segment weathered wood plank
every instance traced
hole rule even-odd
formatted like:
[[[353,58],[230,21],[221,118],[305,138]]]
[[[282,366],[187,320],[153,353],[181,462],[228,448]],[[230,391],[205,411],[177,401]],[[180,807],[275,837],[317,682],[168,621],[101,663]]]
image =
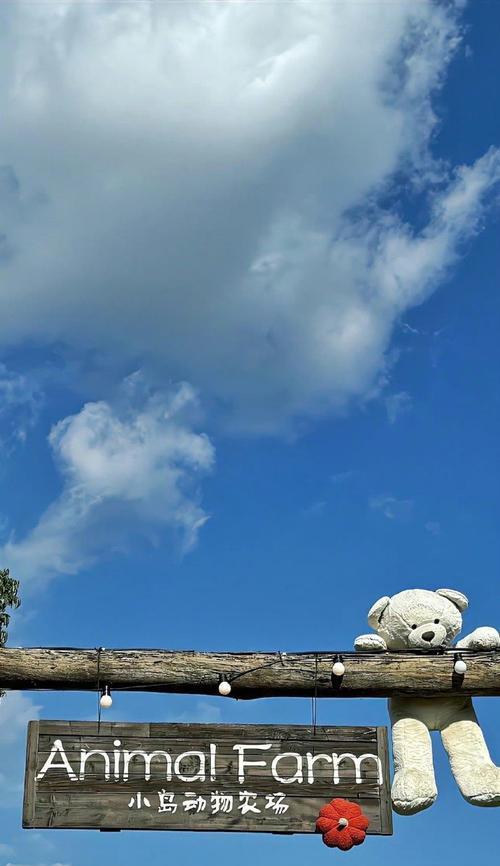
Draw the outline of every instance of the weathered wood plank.
[[[314,785],[316,796],[322,795],[323,805],[335,796],[350,798],[354,797],[373,797],[379,800],[379,787],[375,773],[370,773],[371,779],[366,778],[358,785],[354,775],[340,775],[340,781],[334,787],[330,773],[329,777],[316,778]],[[137,775],[131,777],[127,783],[108,782],[106,797],[113,798],[123,797],[126,793],[130,797],[132,791],[140,790],[144,795],[156,795],[159,788],[166,788],[177,795],[182,796],[194,786],[189,783],[184,783],[174,779],[168,782],[164,779],[146,782]],[[95,775],[78,784],[78,794],[75,793],[75,785],[60,777],[49,779],[39,786],[40,795],[67,795],[71,797],[89,795],[102,795],[102,779]],[[208,797],[213,790],[237,797],[241,788],[234,780],[228,781],[221,778],[216,785],[207,782],[195,783],[196,793]],[[249,773],[247,780],[247,787],[258,790],[260,794],[275,793],[281,786],[270,778],[255,776]],[[304,799],[304,786],[286,786],[286,797]],[[289,772],[291,768],[282,766],[283,772]]]
[[[316,728],[312,726],[275,726],[252,724],[235,724],[229,726],[225,724],[181,723],[156,723],[127,723],[127,736],[129,740],[155,739],[168,740],[184,739],[187,733],[201,740],[210,740],[216,731],[219,740],[227,739],[233,741],[238,734],[247,735],[251,732],[256,737],[264,736],[269,740],[276,740],[280,742],[309,739],[328,741],[332,738],[356,743],[377,742],[377,727],[355,726],[323,726]],[[64,723],[58,721],[44,720],[40,736],[40,744],[46,743],[49,734],[45,734],[46,726],[50,726],[50,736],[56,731],[76,740],[83,738],[91,742],[94,737],[107,738],[111,741],[117,736],[123,727],[123,723],[101,721],[98,730],[96,726],[90,730],[88,721]]]
[[[68,806],[68,796],[57,795],[39,795],[39,806],[35,823],[30,825],[24,822],[22,826],[28,829],[54,827],[61,829],[183,830],[202,831],[289,833],[314,833],[316,820],[320,809],[325,803],[325,797],[307,798],[290,798],[290,810],[286,824],[282,817],[262,816],[255,815],[250,817],[220,815],[210,816],[206,814],[195,815],[187,814],[183,818],[182,826],[176,825],[166,817],[163,824],[159,824],[156,812],[147,809],[136,812],[127,809],[117,810],[113,797],[99,798],[98,803],[95,794],[73,796],[70,809]],[[370,820],[368,834],[389,835],[393,832],[382,826],[378,799],[348,796],[351,801],[357,802]]]
[[[39,729],[39,721],[32,721],[28,723],[27,745],[26,754],[25,777],[26,780],[24,789],[23,812],[27,820],[33,821],[34,817],[36,788],[37,752]]]
[[[380,801],[380,811],[381,833],[392,834],[392,807],[389,784],[380,787],[379,791]],[[377,739],[378,749],[377,751],[381,761],[383,778],[389,780],[390,778],[389,753],[388,745],[387,728],[383,727],[377,727]]]
[[[221,677],[228,678],[232,687],[231,697],[238,699],[303,696],[334,697],[370,697],[408,695],[432,696],[467,695],[500,695],[500,652],[477,652],[464,654],[468,668],[463,678],[453,674],[454,651],[434,655],[417,653],[344,654],[345,673],[343,677],[331,677],[335,653],[209,653],[189,651],[147,650],[106,650],[99,653],[99,677],[97,650],[13,648],[0,648],[0,688],[31,690],[42,689],[73,690],[93,690],[105,684],[114,689],[216,695]]]

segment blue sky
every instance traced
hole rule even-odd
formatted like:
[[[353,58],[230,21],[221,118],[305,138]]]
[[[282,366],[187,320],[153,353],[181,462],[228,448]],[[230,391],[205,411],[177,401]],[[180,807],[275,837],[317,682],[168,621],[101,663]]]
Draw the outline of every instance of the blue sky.
[[[351,647],[375,598],[405,588],[451,586],[469,595],[465,629],[498,624],[499,321],[498,197],[500,126],[496,105],[500,12],[497,3],[255,2],[115,3],[89,2],[3,3],[0,13],[0,438],[1,455],[0,562],[22,580],[23,606],[12,619],[11,645],[145,646],[228,650]],[[0,707],[0,865],[85,866],[96,861],[131,866],[146,852],[151,866],[170,860],[286,864],[337,857],[313,837],[21,831],[20,818],[25,722],[34,717],[95,719],[95,695],[10,694]],[[499,814],[463,803],[436,741],[439,800],[426,814],[396,819],[393,838],[373,838],[347,856],[365,864],[448,860],[461,864],[492,855]],[[119,694],[108,717],[119,720],[309,723],[309,701],[265,701],[241,705],[227,699]],[[386,724],[385,701],[321,702],[320,724]],[[500,762],[499,699],[476,701],[492,754]]]

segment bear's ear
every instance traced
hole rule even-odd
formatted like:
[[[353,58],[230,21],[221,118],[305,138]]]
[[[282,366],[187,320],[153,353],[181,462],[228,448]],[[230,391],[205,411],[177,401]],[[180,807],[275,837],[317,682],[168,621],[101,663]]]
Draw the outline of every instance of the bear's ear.
[[[387,596],[383,596],[374,603],[368,613],[368,623],[375,631],[380,624],[382,615],[390,603],[391,598]]]
[[[436,590],[436,593],[446,598],[454,604],[458,609],[461,612],[465,611],[468,607],[468,600],[466,596],[462,593],[451,589],[444,588]]]

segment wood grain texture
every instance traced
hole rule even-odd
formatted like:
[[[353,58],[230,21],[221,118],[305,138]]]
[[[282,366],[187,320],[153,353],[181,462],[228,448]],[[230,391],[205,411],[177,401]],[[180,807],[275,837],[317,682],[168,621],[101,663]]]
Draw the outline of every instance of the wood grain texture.
[[[370,834],[392,834],[392,817],[389,802],[389,770],[386,728],[373,727],[316,727],[302,726],[102,723],[43,720],[29,723],[28,735],[23,824],[24,828],[198,830],[241,831],[281,833],[313,833],[320,808],[336,796],[358,803],[370,820]],[[241,797],[246,791],[256,795],[252,803],[259,811],[246,814],[241,812]],[[286,814],[266,807],[269,795],[285,797]],[[214,793],[231,799],[231,809],[226,813],[212,807]],[[175,813],[161,812],[161,790],[174,797]],[[198,813],[183,808],[186,797],[202,797],[203,807]],[[247,745],[244,779],[239,779],[238,745]],[[204,778],[193,778],[200,769],[200,760],[193,751],[207,755]],[[139,750],[124,775],[123,754]],[[85,760],[83,777],[80,762],[83,751],[101,750]],[[271,767],[277,758],[281,780],[277,780]],[[56,755],[46,766],[53,743],[58,743]],[[158,750],[163,751],[148,764],[144,757]],[[106,779],[106,760],[102,754],[109,755],[111,775]],[[114,764],[117,744],[121,748],[119,763]],[[313,759],[313,776],[308,778],[309,759]],[[302,779],[296,777],[298,762],[303,767]],[[340,759],[337,766],[327,758],[333,754]],[[209,758],[211,744],[214,750],[213,765]],[[264,760],[264,766],[250,763]]]
[[[230,697],[240,699],[317,696],[322,698],[403,696],[414,695],[433,697],[457,695],[500,696],[500,652],[478,652],[465,654],[468,669],[464,677],[453,673],[454,651],[439,655],[415,653],[368,655],[362,653],[344,656],[345,672],[343,678],[332,677],[333,653],[221,653],[156,650],[105,650],[99,654],[93,649],[9,648],[0,648],[0,689],[94,690],[105,684],[114,689],[211,695],[217,694],[221,677],[227,678],[233,686]]]
[[[39,721],[31,721],[28,725],[26,756],[24,796],[23,805],[23,820],[25,820],[30,824],[34,819],[36,787],[37,755],[39,735]]]

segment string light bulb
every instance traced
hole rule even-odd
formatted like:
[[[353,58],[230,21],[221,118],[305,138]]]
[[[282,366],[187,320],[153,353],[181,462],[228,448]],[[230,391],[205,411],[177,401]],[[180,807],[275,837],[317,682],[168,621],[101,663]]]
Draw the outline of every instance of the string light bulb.
[[[104,709],[108,709],[112,706],[113,702],[110,692],[109,686],[105,686],[104,691],[100,699],[100,706]]]
[[[228,696],[231,692],[231,685],[226,679],[222,679],[218,687],[219,694],[223,696]]]
[[[459,654],[455,659],[454,666],[454,672],[459,675],[464,675],[467,670],[467,666],[465,662]]]
[[[345,672],[345,666],[341,658],[337,655],[335,658],[334,663],[332,669],[332,674],[337,677],[342,677]]]

